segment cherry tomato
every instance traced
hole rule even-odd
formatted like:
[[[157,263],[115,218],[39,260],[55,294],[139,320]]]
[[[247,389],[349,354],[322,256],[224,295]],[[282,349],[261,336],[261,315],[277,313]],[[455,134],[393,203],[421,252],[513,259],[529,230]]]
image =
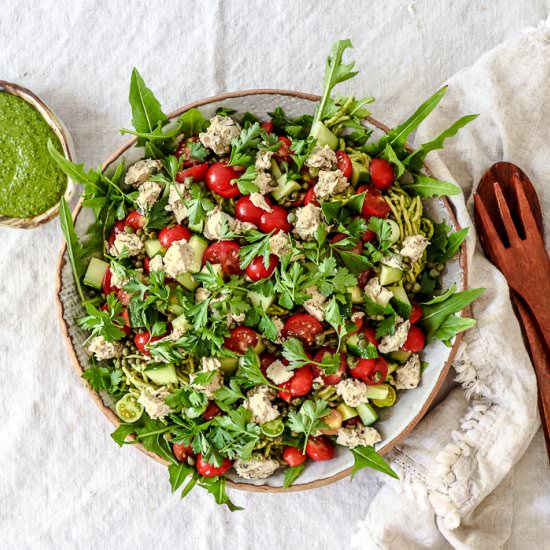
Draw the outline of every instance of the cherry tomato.
[[[291,144],[291,140],[284,136],[280,136],[278,139],[281,144],[278,151],[277,150],[276,156],[283,160],[288,160],[292,153],[290,148]]]
[[[103,293],[107,295],[108,294],[112,291],[113,287],[111,285],[112,272],[109,266],[106,271],[103,279],[102,286]]]
[[[275,355],[268,353],[261,355],[260,362],[260,366],[261,370],[265,377],[267,369],[276,359]]]
[[[350,158],[346,152],[340,150],[336,152],[337,164],[338,168],[343,174],[347,179],[351,178],[352,174],[352,163]]]
[[[221,409],[218,407],[214,401],[210,401],[202,416],[204,420],[208,421],[222,413]]]
[[[152,337],[148,331],[144,331],[146,332],[141,332],[136,334],[134,338],[134,343],[139,351],[146,355],[150,355],[149,351],[146,347],[147,344],[151,343],[160,339],[162,337],[156,336],[158,337]]]
[[[282,455],[283,460],[290,466],[293,467],[297,466],[305,462],[307,458],[305,454],[300,451],[297,447],[290,446],[286,446],[283,450]]]
[[[221,465],[218,467],[213,466],[204,460],[201,453],[197,454],[196,466],[197,472],[201,475],[205,477],[215,477],[223,474],[231,468],[232,464],[228,458],[224,458]]]
[[[390,211],[390,207],[385,200],[379,190],[372,186],[365,186],[358,187],[359,194],[360,192],[367,191],[363,204],[362,211],[363,217],[368,220],[372,215],[381,218],[386,218]]]
[[[369,242],[373,241],[376,236],[376,235],[373,231],[369,230],[368,230],[364,232],[361,237],[364,242]]]
[[[315,379],[320,374],[326,385],[335,385],[341,380],[342,376],[346,371],[347,365],[346,355],[344,353],[340,353],[340,364],[337,372],[333,374],[323,374],[320,368],[315,365],[313,367],[313,374]],[[336,348],[324,347],[319,350],[314,357],[314,361],[320,363],[325,355],[325,354],[330,353],[332,354],[336,352]]]
[[[246,327],[235,327],[230,332],[230,336],[224,339],[224,346],[228,349],[239,354],[245,354],[250,347],[256,347],[258,343],[258,334],[250,328]]]
[[[305,395],[311,391],[313,383],[313,375],[311,367],[307,365],[295,370],[293,376],[287,381],[279,385],[282,389],[278,390],[279,397],[288,402],[292,397],[299,397]]]
[[[323,436],[317,437],[310,437],[306,446],[306,454],[311,460],[318,461],[330,460],[335,456],[335,450],[333,444],[327,437]]]
[[[261,215],[267,212],[253,204],[248,195],[239,198],[235,206],[235,217],[242,221],[251,223],[259,227]],[[266,202],[271,205],[270,201],[266,197]]]
[[[267,268],[265,268],[263,255],[255,257],[246,269],[246,273],[249,278],[253,281],[258,281],[262,279],[268,278],[272,275],[279,263],[279,260],[277,256],[272,253],[269,257],[269,264]]]
[[[373,276],[374,274],[373,270],[369,269],[368,269],[359,273],[358,278],[358,286],[363,287],[364,287]]]
[[[382,383],[386,379],[388,370],[386,361],[381,357],[374,359],[360,359],[355,367],[348,370],[353,377],[361,379],[365,383],[370,385]]]
[[[333,237],[331,239],[330,243],[335,243],[340,241],[348,237],[349,236],[343,233],[338,233]],[[363,244],[362,241],[358,241],[356,246],[348,251],[357,254],[361,254],[363,248]]]
[[[158,237],[161,244],[165,249],[168,249],[172,243],[183,239],[187,240],[191,237],[191,233],[187,228],[181,225],[176,225],[172,227],[166,227],[162,229],[159,233]]]
[[[425,344],[425,337],[423,332],[418,326],[414,325],[409,328],[408,336],[403,346],[403,350],[414,353],[418,353],[424,348]]]
[[[172,446],[172,450],[174,455],[178,461],[182,462],[186,462],[187,458],[194,455],[192,448],[192,445],[186,445],[183,443],[173,443]]]
[[[372,184],[380,190],[385,190],[389,188],[394,181],[395,177],[394,171],[392,165],[387,160],[379,158],[375,158],[371,160],[369,170]]]
[[[380,342],[379,339],[376,338],[375,334],[376,332],[374,328],[370,326],[365,326],[363,329],[363,333],[366,338],[368,341],[376,346],[378,346]]]
[[[423,313],[422,311],[422,307],[418,304],[415,302],[412,303],[411,311],[409,319],[410,323],[413,324],[417,323],[421,318]]]
[[[177,182],[183,183],[186,179],[192,177],[195,182],[204,181],[209,167],[209,165],[206,161],[205,163],[198,164],[184,169],[177,173],[176,178]]]
[[[147,273],[150,273],[150,261],[148,256],[145,256],[143,260],[143,264],[144,268]]]
[[[354,324],[356,325],[356,329],[349,333],[347,334],[350,335],[355,334],[359,332],[362,329],[363,325],[364,322],[363,317],[357,316],[353,320]]]
[[[274,127],[274,125],[272,121],[269,121],[262,123],[260,127],[264,129],[265,131],[269,133],[273,133]]]
[[[323,331],[323,326],[316,318],[309,314],[294,314],[289,317],[285,323],[282,330],[282,334],[285,338],[296,337],[300,339],[305,343],[310,346],[315,343],[315,337]]]
[[[224,162],[221,162],[210,165],[206,174],[206,184],[210,190],[225,198],[235,198],[241,194],[237,185],[231,183],[231,181],[240,177],[242,170],[237,171],[236,167],[228,166]]]
[[[268,233],[274,230],[277,232],[281,231],[288,232],[292,229],[292,225],[288,221],[288,213],[286,209],[280,205],[272,206],[272,212],[262,211],[258,227],[263,233]]]
[[[314,187],[310,187],[312,188],[309,188],[305,195],[303,202],[304,205],[312,204],[315,206],[319,207],[320,205],[316,198]]]
[[[119,220],[114,223],[113,231],[111,233],[108,239],[108,242],[109,248],[113,245],[117,234],[123,232],[126,224],[126,219],[122,219],[124,220]]]
[[[199,138],[195,136],[196,137],[191,137],[185,140],[179,145],[174,154],[178,160],[184,155],[184,159],[183,166],[187,167],[202,163],[201,161],[193,158],[190,155],[190,143],[199,141]]]
[[[125,219],[125,224],[131,227],[136,231],[143,228],[145,226],[146,218],[136,210],[134,210],[127,215]]]
[[[207,262],[214,264],[220,264],[225,275],[239,275],[243,272],[240,266],[240,257],[239,255],[240,247],[238,243],[234,241],[227,240],[216,242],[208,246],[203,255],[202,261],[203,265]]]

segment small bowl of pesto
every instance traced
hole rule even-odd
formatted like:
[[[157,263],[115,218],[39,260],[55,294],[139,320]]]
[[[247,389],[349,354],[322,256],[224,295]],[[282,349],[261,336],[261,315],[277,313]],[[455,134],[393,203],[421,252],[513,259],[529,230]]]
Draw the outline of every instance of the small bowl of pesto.
[[[48,151],[48,141],[52,142],[55,148],[69,160],[73,158],[71,141],[68,133],[61,122],[49,107],[37,96],[29,90],[16,84],[0,80],[0,224],[21,228],[31,228],[50,221],[58,214],[61,196],[68,200],[73,196],[75,185],[58,166]]]

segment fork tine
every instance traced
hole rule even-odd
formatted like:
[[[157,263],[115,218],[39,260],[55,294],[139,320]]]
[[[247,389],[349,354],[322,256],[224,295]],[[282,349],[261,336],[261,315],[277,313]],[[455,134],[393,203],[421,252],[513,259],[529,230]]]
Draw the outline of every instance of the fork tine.
[[[474,204],[476,213],[481,223],[481,227],[485,233],[486,239],[483,238],[483,233],[479,231],[482,243],[488,256],[498,265],[496,258],[503,252],[504,248],[501,238],[498,233],[481,197],[478,193],[474,193]]]
[[[499,183],[494,181],[494,192],[496,197],[499,210],[508,238],[511,244],[520,240],[518,233],[513,220],[507,203]]]
[[[512,176],[512,181],[514,186],[520,214],[521,222],[522,222],[526,239],[529,235],[540,234],[538,226],[528,202],[523,185],[517,173]]]

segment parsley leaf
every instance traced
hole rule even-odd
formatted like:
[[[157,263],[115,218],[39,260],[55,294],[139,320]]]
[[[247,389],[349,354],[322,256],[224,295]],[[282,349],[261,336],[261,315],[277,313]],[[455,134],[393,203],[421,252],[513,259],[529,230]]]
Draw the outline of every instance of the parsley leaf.
[[[291,430],[295,432],[304,434],[303,452],[304,452],[309,438],[312,434],[316,433],[319,429],[329,427],[322,422],[322,418],[330,413],[330,409],[327,402],[323,400],[305,400],[298,411],[289,410],[288,417],[288,424]]]
[[[269,267],[270,259],[270,251],[269,240],[273,233],[273,231],[267,234],[254,230],[250,230],[245,233],[245,240],[251,244],[242,246],[239,253],[240,255],[240,267],[244,269],[249,266],[254,259],[259,256],[263,256],[263,263],[266,268]]]
[[[210,432],[210,436],[211,440],[221,454],[232,459],[239,458],[245,460],[249,459],[255,446],[259,441],[261,433],[259,425],[251,422],[251,411],[242,406],[237,409],[229,410],[226,415],[219,415],[214,418]]]
[[[375,233],[378,241],[378,247],[380,251],[384,251],[388,249],[393,243],[392,236],[392,224],[387,220],[373,216],[369,220],[368,225],[368,229]]]
[[[122,379],[122,369],[110,369],[103,367],[90,367],[85,370],[82,376],[90,385],[95,391],[106,391],[110,393],[114,393],[119,389],[119,385]]]
[[[189,156],[194,159],[200,162],[204,162],[209,153],[207,149],[198,141],[189,143]]]
[[[232,143],[230,158],[228,166],[237,166],[235,165],[246,167],[254,163],[256,154],[253,149],[257,147],[260,141],[260,126],[258,121],[249,127],[242,130],[239,136],[233,138]]]
[[[124,324],[124,320],[121,315],[124,308],[113,293],[107,295],[107,304],[108,308],[105,310],[99,310],[92,304],[86,304],[86,310],[88,315],[77,320],[78,325],[84,329],[91,331],[90,339],[96,336],[103,336],[108,342],[112,342],[122,339],[126,334],[121,328]]]
[[[243,387],[251,387],[259,385],[266,385],[271,387],[277,389],[263,374],[260,367],[260,360],[258,355],[253,348],[248,348],[245,354],[240,357],[239,361],[239,365],[236,376]]]
[[[231,183],[234,184],[236,183],[239,189],[242,194],[247,195],[259,191],[258,186],[254,182],[258,174],[258,173],[254,165],[250,165],[242,175],[237,179],[232,180]]]

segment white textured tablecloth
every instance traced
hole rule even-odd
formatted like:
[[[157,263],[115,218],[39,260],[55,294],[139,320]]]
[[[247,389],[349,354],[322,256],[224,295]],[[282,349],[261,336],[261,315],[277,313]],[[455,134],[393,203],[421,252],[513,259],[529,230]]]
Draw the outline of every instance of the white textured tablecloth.
[[[4,0],[0,8],[0,78],[24,84],[42,96],[65,122],[73,135],[79,159],[94,166],[123,141],[116,128],[129,125],[128,87],[131,68],[136,65],[168,111],[194,99],[226,91],[266,86],[320,92],[324,59],[333,40],[350,36],[361,74],[342,88],[379,97],[373,112],[390,125],[402,119],[442,82],[508,37],[547,16],[549,0],[483,2],[468,0],[448,2],[377,0],[368,2],[330,1],[272,1],[121,2],[29,1]],[[235,500],[247,509],[234,515],[214,504],[210,496],[197,490],[183,502],[170,494],[166,470],[129,446],[120,450],[109,437],[112,427],[93,404],[70,364],[59,330],[53,295],[56,259],[62,236],[56,223],[34,230],[0,229],[0,534],[1,547],[9,549],[148,548],[177,545],[195,549],[316,548],[345,548],[384,480],[376,474],[363,471],[351,485],[348,479],[312,492],[273,496],[232,492]],[[548,515],[549,495],[521,491],[545,464],[544,451],[536,441],[516,469],[513,515],[514,534],[509,548],[520,548],[527,534],[533,548],[545,548],[544,532],[526,525],[527,512],[534,525]]]

